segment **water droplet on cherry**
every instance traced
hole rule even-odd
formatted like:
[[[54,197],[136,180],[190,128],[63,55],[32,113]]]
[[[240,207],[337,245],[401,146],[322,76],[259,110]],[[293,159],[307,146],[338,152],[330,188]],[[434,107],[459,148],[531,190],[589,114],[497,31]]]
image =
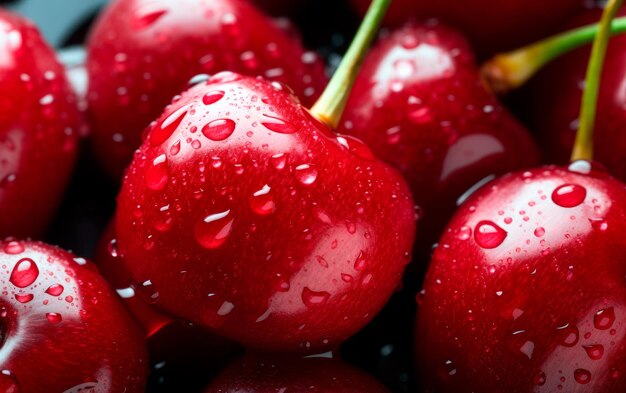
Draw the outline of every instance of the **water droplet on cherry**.
[[[32,284],[36,280],[39,275],[39,270],[37,265],[32,259],[28,258],[24,258],[19,261],[15,266],[11,274],[9,281],[15,286],[20,288],[24,288]]]
[[[214,141],[220,141],[224,140],[230,136],[235,131],[236,124],[233,120],[229,119],[217,119],[212,121],[205,125],[202,129],[202,133],[208,138]]]
[[[491,221],[484,221],[479,222],[476,226],[474,232],[474,237],[477,244],[483,248],[488,249],[492,249],[497,247],[503,242],[508,233],[496,224]]]
[[[196,239],[200,245],[208,249],[215,249],[224,244],[231,232],[234,220],[231,216],[230,209],[222,212],[211,214],[200,220],[195,227],[195,235]]]
[[[574,184],[565,184],[558,187],[553,191],[552,195],[552,199],[554,203],[562,207],[566,208],[570,208],[578,206],[583,202],[586,196],[586,189],[580,185]]]
[[[301,296],[304,304],[308,307],[314,307],[322,305],[326,303],[330,297],[330,293],[323,291],[316,292],[311,290],[307,287],[304,287],[303,291]]]

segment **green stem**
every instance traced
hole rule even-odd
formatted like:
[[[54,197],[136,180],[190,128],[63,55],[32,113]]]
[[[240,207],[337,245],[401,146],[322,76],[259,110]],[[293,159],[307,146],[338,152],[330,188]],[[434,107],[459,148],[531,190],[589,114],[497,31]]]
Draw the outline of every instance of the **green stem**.
[[[600,25],[596,23],[564,32],[510,52],[497,55],[482,66],[481,72],[485,80],[495,93],[505,93],[522,85],[546,64],[565,53],[590,43],[599,31]],[[626,32],[626,17],[621,17],[613,20],[610,29],[611,34]]]
[[[611,22],[615,17],[623,1],[624,0],[609,0],[607,3],[601,18],[598,32],[594,40],[588,65],[585,81],[585,86],[582,99],[579,126],[574,145],[571,157],[571,161],[580,160],[593,160],[593,128],[595,121],[596,110],[599,88],[604,60],[608,44]]]
[[[373,0],[356,35],[343,59],[328,85],[318,100],[311,109],[311,112],[332,128],[336,129],[338,125],[349,95],[366,52],[375,35],[389,5],[392,0]]]

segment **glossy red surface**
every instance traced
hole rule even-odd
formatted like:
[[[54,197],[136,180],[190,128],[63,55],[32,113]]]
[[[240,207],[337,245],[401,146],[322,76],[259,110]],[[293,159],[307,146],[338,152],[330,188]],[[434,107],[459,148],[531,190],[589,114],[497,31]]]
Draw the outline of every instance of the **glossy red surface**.
[[[455,31],[433,22],[428,24],[408,25],[381,39],[367,56],[347,104],[341,130],[359,138],[371,146],[376,156],[398,169],[410,185],[416,203],[421,209],[424,218],[420,240],[428,246],[435,241],[456,207],[456,201],[465,191],[484,178],[535,165],[538,161],[538,153],[528,132],[497,100],[482,84],[472,53],[465,39]]]
[[[72,171],[77,151],[78,137],[82,124],[75,97],[65,75],[52,50],[44,41],[36,27],[30,21],[0,9],[0,239],[9,236],[41,236],[47,227],[58,205]]]
[[[399,174],[381,162],[374,160],[369,149],[355,138],[334,134],[307,111],[282,85],[231,73],[221,73],[187,91],[157,119],[128,171],[118,200],[117,221],[118,245],[136,282],[158,294],[155,305],[250,347],[267,350],[315,353],[333,348],[364,325],[380,310],[400,281],[412,247],[415,224],[414,206],[408,188]]]
[[[121,177],[122,171],[131,161],[133,151],[140,145],[141,133],[163,110],[172,97],[186,89],[191,78],[199,74],[213,74],[220,71],[232,71],[254,76],[258,75],[290,85],[306,105],[311,105],[321,92],[327,81],[322,63],[314,53],[305,51],[298,40],[280,28],[267,17],[245,1],[237,0],[204,1],[200,0],[184,0],[173,3],[163,0],[113,1],[99,18],[91,33],[88,43],[87,67],[89,75],[89,88],[88,97],[93,133],[94,150],[107,171],[117,178]]]
[[[319,357],[302,358],[284,357],[273,355],[261,355],[249,354],[237,360],[224,370],[218,376],[204,392],[209,393],[236,393],[240,392],[253,393],[294,392],[339,393],[385,393],[390,392],[376,380],[363,372],[350,366],[338,359]]]
[[[569,168],[545,167],[507,175],[486,185],[467,200],[451,221],[436,250],[422,291],[418,296],[417,351],[425,392],[593,392],[614,393],[626,391],[626,287],[625,283],[626,269],[626,189],[624,184],[597,170],[590,170],[588,162],[576,162]]]
[[[571,153],[577,128],[582,92],[590,49],[586,47],[567,54],[545,67],[532,82],[531,92],[532,121],[540,137],[548,162],[563,164],[567,162]],[[626,182],[626,110],[626,36],[618,35],[610,40],[603,69],[594,133],[594,151],[596,159],[608,168],[611,174]],[[600,18],[601,10],[591,10],[580,15],[567,26],[572,27],[597,22]],[[626,7],[620,12],[620,16],[626,16]]]
[[[147,369],[146,352],[141,331],[124,309],[117,296],[108,286],[91,263],[59,249],[40,243],[8,240],[0,243],[1,283],[3,290],[0,300],[0,325],[2,341],[0,348],[0,387],[10,392],[9,385],[16,385],[20,393],[57,392],[91,390],[101,392],[144,392]]]
[[[584,0],[553,0],[549,1],[537,0],[441,0],[432,1],[393,0],[385,20],[387,26],[398,27],[411,18],[417,18],[423,20],[434,17],[440,18],[465,33],[474,47],[484,54],[491,54],[505,50],[511,50],[517,47],[543,37],[554,31],[556,27],[575,11],[582,9],[585,4]],[[362,15],[370,4],[370,0],[351,0],[355,7]]]

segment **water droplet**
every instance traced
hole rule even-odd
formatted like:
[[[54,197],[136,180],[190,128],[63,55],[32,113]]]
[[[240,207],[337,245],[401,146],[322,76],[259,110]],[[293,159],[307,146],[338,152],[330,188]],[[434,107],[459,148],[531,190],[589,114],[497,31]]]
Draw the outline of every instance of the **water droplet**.
[[[226,210],[226,211],[209,215],[198,222],[195,228],[195,237],[199,244],[208,249],[215,249],[220,247],[227,239],[231,232],[234,220],[230,215],[230,210]]]
[[[8,370],[5,369],[0,372],[0,391],[6,393],[20,393],[20,388],[17,380],[13,374]]]
[[[177,155],[180,151],[181,147],[181,143],[180,140],[177,140],[170,148],[170,153],[172,156]]]
[[[601,359],[604,353],[604,346],[599,344],[595,344],[593,345],[584,345],[583,347],[587,353],[590,359],[594,360],[598,360]]]
[[[542,386],[545,384],[546,380],[546,374],[542,371],[540,371],[534,378],[534,385],[538,386]]]
[[[284,134],[292,134],[296,132],[296,128],[292,125],[286,122],[282,119],[264,114],[263,116],[272,121],[261,121],[261,124],[266,128],[271,131]]]
[[[543,237],[545,234],[545,229],[543,227],[539,227],[534,230],[534,235],[537,237]]]
[[[153,24],[160,18],[167,13],[167,10],[161,9],[155,9],[152,7],[142,7],[142,9],[138,10],[135,14],[132,20],[132,26],[135,30],[139,31],[145,29]]]
[[[580,185],[574,184],[566,184],[558,187],[553,191],[552,195],[552,199],[554,203],[562,207],[566,208],[570,208],[578,206],[583,202],[586,196],[586,189]]]
[[[579,332],[578,327],[574,325],[567,324],[557,328],[558,333],[561,338],[561,345],[568,347],[572,347],[578,343],[579,339]]]
[[[358,271],[362,271],[366,268],[367,262],[363,253],[364,252],[360,252],[358,256],[355,261],[354,265],[354,269]]]
[[[462,240],[466,240],[470,238],[472,234],[472,231],[470,227],[464,226],[458,230],[457,237],[457,239]]]
[[[153,160],[152,165],[147,165],[145,172],[145,178],[144,178],[146,186],[151,189],[156,191],[161,190],[165,187],[168,181],[168,174],[167,157],[165,154],[161,154]]]
[[[275,203],[271,192],[271,188],[266,184],[259,190],[253,193],[253,194],[249,200],[249,204],[252,210],[259,215],[264,216],[272,214],[276,209]]]
[[[279,153],[281,154],[276,154],[272,156],[270,160],[272,165],[275,169],[280,170],[284,169],[286,165],[286,158],[285,154]]]
[[[608,224],[605,218],[590,218],[589,221],[593,229],[600,231],[606,231],[608,228]]]
[[[16,294],[15,297],[18,302],[23,303],[27,303],[31,301],[34,297],[33,294]]]
[[[9,281],[15,286],[20,288],[24,288],[34,283],[39,275],[39,270],[37,265],[32,259],[28,258],[24,258],[17,262],[11,274]]]
[[[483,248],[488,249],[492,249],[498,247],[504,240],[507,236],[507,232],[491,221],[480,221],[476,226],[474,232],[474,237],[477,244]]]
[[[591,374],[588,370],[584,369],[576,369],[574,372],[574,379],[580,384],[586,384],[590,382],[591,380]]]
[[[347,135],[343,135],[336,138],[336,139],[340,145],[356,156],[363,159],[370,161],[374,160],[374,155],[367,145],[366,145],[360,140],[356,138]]]
[[[160,126],[155,126],[151,129],[149,138],[152,145],[155,146],[159,145],[166,141],[174,132],[178,127],[184,118],[186,116],[191,105],[187,105],[180,108],[167,117],[161,124]]]
[[[214,104],[223,98],[225,94],[225,92],[220,90],[217,90],[208,92],[203,96],[202,100],[203,104],[208,105]]]
[[[202,129],[202,133],[208,138],[214,141],[221,141],[229,137],[235,131],[236,124],[233,120],[229,119],[217,119],[212,121],[205,125]]]
[[[318,173],[314,166],[311,164],[303,164],[296,167],[294,173],[297,179],[301,184],[306,185],[311,185],[316,181]]]
[[[314,307],[322,305],[326,303],[330,297],[330,293],[323,291],[318,292],[310,290],[308,287],[304,287],[303,291],[301,296],[304,304],[309,307]]]
[[[22,243],[19,241],[12,240],[5,243],[3,249],[5,253],[12,255],[20,254],[24,251],[24,247]]]
[[[57,324],[61,322],[62,321],[62,317],[61,314],[57,313],[51,313],[46,313],[46,317],[49,322],[55,324]]]
[[[609,307],[598,311],[594,316],[594,326],[600,330],[604,330],[608,329],[612,326],[616,319],[614,309],[613,307]]]
[[[64,289],[64,288],[62,285],[58,284],[53,284],[47,289],[46,289],[45,293],[55,297],[61,295]]]
[[[520,348],[520,352],[521,352],[529,358],[527,359],[531,359],[534,351],[534,348],[535,344],[531,341],[526,341]]]

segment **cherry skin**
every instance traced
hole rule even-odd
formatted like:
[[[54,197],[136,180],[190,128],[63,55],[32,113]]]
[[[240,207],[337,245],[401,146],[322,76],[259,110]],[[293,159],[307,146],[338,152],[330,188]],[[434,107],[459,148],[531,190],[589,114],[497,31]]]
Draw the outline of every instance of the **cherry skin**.
[[[430,1],[394,0],[387,13],[385,23],[391,27],[399,27],[409,19],[414,18],[424,19],[434,17],[439,18],[456,27],[467,35],[470,41],[482,54],[491,54],[501,51],[510,50],[543,37],[555,31],[554,27],[565,20],[577,10],[582,9],[585,3],[581,0],[554,0],[550,1],[534,0],[444,0]],[[369,4],[369,0],[351,0],[357,11],[363,15]]]
[[[43,39],[35,26],[30,22],[6,11],[0,10],[0,108],[0,239],[9,236],[40,236],[46,229],[59,203],[72,171],[78,148],[78,135],[82,125],[81,116],[76,104],[76,98],[53,51]]]
[[[531,83],[531,115],[533,124],[541,139],[542,146],[546,152],[546,159],[551,162],[564,163],[568,161],[574,142],[578,120],[580,104],[590,47],[585,47],[567,54],[545,67]],[[622,181],[626,181],[626,161],[624,157],[626,150],[626,136],[623,131],[626,121],[626,114],[624,110],[626,99],[623,87],[626,82],[626,35],[617,35],[610,40],[603,70],[594,131],[594,149],[597,160],[607,167],[610,173]],[[579,15],[567,26],[570,28],[599,21],[601,10],[595,9]],[[626,7],[618,15],[626,17]]]
[[[358,137],[371,146],[376,156],[398,169],[404,176],[411,188],[416,202],[423,212],[420,242],[429,247],[437,238],[456,207],[456,201],[465,191],[484,178],[531,166],[538,163],[538,152],[528,132],[497,100],[491,92],[487,91],[480,79],[473,55],[465,39],[458,33],[435,22],[407,25],[380,40],[367,56],[348,101],[342,123],[342,131]]]
[[[2,268],[1,284],[4,289],[0,298],[0,326],[2,341],[0,345],[0,385],[4,390],[24,393],[77,391],[120,392],[144,392],[147,371],[147,363],[145,346],[140,329],[121,304],[117,296],[102,278],[93,264],[60,249],[37,242],[24,242],[13,240],[0,241],[0,257]],[[14,390],[7,389],[14,384]]]
[[[169,312],[248,346],[262,350],[316,353],[333,348],[367,323],[384,305],[398,284],[409,258],[415,231],[415,214],[409,190],[398,172],[374,159],[367,146],[352,137],[337,135],[315,118],[280,84],[230,73],[221,73],[183,93],[153,125],[127,173],[118,199],[117,226],[118,244],[128,262],[128,268],[137,283],[150,282],[152,290],[159,293],[156,305]]]
[[[469,198],[452,219],[435,252],[422,291],[418,297],[417,345],[425,391],[434,392],[604,392],[624,392],[626,387],[626,287],[624,283],[626,254],[626,189],[622,183],[584,161],[576,161],[569,168],[545,167],[507,175],[486,185]]]
[[[187,390],[199,390],[206,385],[209,379],[209,372],[224,366],[227,361],[240,351],[237,345],[229,340],[212,334],[204,330],[164,314],[151,305],[150,293],[142,293],[142,286],[135,287],[123,261],[123,256],[118,249],[114,228],[114,220],[110,221],[97,247],[95,260],[101,273],[122,298],[125,305],[142,327],[148,344],[151,371],[148,382],[148,390],[153,393],[171,390],[183,381]]]
[[[266,355],[248,354],[234,362],[219,374],[219,375],[203,393],[235,393],[239,392],[256,393],[285,392],[350,393],[389,393],[383,385],[372,377],[336,358],[320,357],[297,358],[277,355]]]
[[[258,75],[288,84],[307,105],[313,103],[327,82],[322,63],[313,52],[305,52],[298,39],[289,35],[247,2],[238,0],[216,0],[208,2],[197,0],[182,0],[174,4],[165,0],[119,0],[111,3],[98,20],[88,40],[87,68],[89,76],[88,100],[93,131],[93,145],[96,153],[107,171],[116,178],[120,178],[122,171],[131,161],[133,152],[141,144],[141,133],[174,96],[187,88],[189,80],[199,74],[211,74],[227,70],[254,76]]]

